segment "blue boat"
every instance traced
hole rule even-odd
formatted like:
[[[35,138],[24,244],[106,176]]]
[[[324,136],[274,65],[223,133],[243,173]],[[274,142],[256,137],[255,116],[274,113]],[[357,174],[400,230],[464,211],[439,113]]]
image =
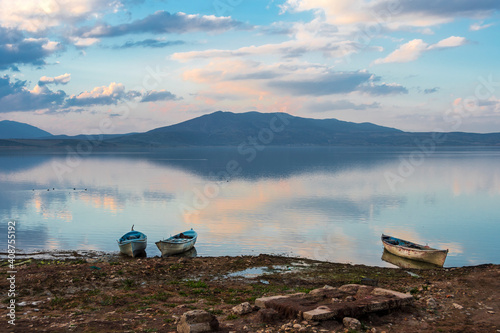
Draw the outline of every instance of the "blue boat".
[[[124,254],[129,256],[134,257],[140,256],[145,254],[145,250],[147,246],[147,237],[144,233],[137,231],[133,230],[134,226],[132,226],[132,230],[123,235],[117,242],[119,246],[120,252]]]

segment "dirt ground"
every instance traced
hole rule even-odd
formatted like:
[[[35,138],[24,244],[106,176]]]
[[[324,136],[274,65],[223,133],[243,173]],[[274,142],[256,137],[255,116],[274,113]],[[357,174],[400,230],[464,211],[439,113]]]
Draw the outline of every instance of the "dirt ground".
[[[176,332],[176,320],[185,312],[194,309],[203,309],[217,316],[221,332],[347,332],[340,321],[309,322],[283,318],[272,324],[260,323],[256,312],[240,316],[233,314],[232,307],[243,302],[253,303],[258,297],[304,292],[326,285],[337,287],[345,284],[377,281],[379,287],[413,294],[414,305],[390,312],[371,314],[359,319],[362,324],[361,332],[482,332],[500,332],[500,265],[492,265],[424,270],[371,267],[360,265],[339,264],[296,258],[265,255],[232,257],[160,258],[128,258],[121,256],[106,255],[98,259],[49,260],[31,259],[16,267],[16,314],[15,325],[8,324],[4,314],[0,332]],[[6,313],[10,299],[7,294],[9,287],[7,261],[2,260],[0,287],[2,291],[2,312]]]

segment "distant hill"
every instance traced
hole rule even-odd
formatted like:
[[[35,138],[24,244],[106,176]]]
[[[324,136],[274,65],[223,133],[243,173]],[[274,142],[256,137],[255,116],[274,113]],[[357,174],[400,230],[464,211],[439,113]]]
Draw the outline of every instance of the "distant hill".
[[[90,136],[82,135],[73,136],[59,135],[54,136],[49,133],[27,124],[5,121],[0,122],[0,149],[5,150],[28,149],[46,149],[57,150],[81,146],[83,141],[92,141],[92,147],[105,150],[142,149],[149,147],[192,147],[215,146],[235,146],[247,152],[251,149],[261,149],[264,145],[285,146],[371,146],[416,147],[423,145],[456,146],[500,146],[500,133],[490,133],[486,134],[455,132],[437,134],[428,132],[406,132],[392,128],[380,126],[370,123],[357,123],[342,121],[335,119],[315,119],[298,117],[283,113],[262,113],[256,112],[236,113],[219,111],[173,125],[157,128],[144,133],[108,134]],[[433,141],[435,137],[440,137],[439,142]]]
[[[261,144],[284,145],[319,145],[346,144],[366,144],[369,138],[403,133],[402,131],[369,123],[355,123],[342,121],[335,119],[314,119],[297,117],[284,113],[262,113],[256,112],[236,113],[219,111],[214,113],[202,116],[174,125],[158,128],[147,132],[108,140],[116,143],[132,145],[202,146],[239,145],[247,141],[250,137],[257,138]]]
[[[4,120],[0,122],[0,139],[33,139],[52,136],[52,134],[48,132],[34,126],[27,124],[14,121]]]

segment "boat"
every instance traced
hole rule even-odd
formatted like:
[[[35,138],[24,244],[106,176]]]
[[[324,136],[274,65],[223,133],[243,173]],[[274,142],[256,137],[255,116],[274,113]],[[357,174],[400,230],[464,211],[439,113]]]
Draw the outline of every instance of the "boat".
[[[448,250],[441,250],[422,245],[409,241],[386,235],[382,234],[381,239],[383,243],[385,249],[389,252],[393,254],[401,257],[418,261],[426,262],[431,263],[440,267],[444,265],[448,252]]]
[[[439,268],[439,266],[428,262],[418,261],[397,256],[391,253],[384,249],[381,259],[382,260],[403,269],[432,269]]]
[[[197,238],[197,233],[192,229],[175,235],[163,240],[161,240],[155,243],[163,256],[167,256],[182,253],[188,251],[193,248],[196,242]]]
[[[145,254],[145,250],[147,246],[147,236],[143,233],[138,231],[134,231],[134,226],[132,226],[131,230],[125,234],[118,240],[117,240],[120,252],[126,255],[133,257],[143,256]]]

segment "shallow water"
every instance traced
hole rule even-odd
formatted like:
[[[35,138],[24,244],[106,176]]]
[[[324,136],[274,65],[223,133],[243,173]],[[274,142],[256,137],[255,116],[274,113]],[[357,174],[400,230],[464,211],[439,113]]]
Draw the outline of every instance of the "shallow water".
[[[442,149],[425,155],[417,149],[341,148],[288,148],[267,147],[253,155],[241,155],[236,148],[205,148],[157,150],[143,153],[94,153],[77,157],[65,154],[0,154],[0,217],[5,236],[0,238],[0,249],[7,249],[7,226],[9,221],[16,221],[16,247],[25,251],[83,249],[105,251],[118,251],[116,241],[133,226],[148,235],[147,256],[160,255],[154,242],[193,227],[199,234],[196,248],[198,256],[212,256],[269,253],[290,255],[330,261],[385,266],[393,266],[381,259],[383,252],[380,235],[384,233],[450,251],[445,266],[458,266],[500,262],[500,246],[497,239],[500,229],[500,212],[497,208],[500,197],[500,149]]]

